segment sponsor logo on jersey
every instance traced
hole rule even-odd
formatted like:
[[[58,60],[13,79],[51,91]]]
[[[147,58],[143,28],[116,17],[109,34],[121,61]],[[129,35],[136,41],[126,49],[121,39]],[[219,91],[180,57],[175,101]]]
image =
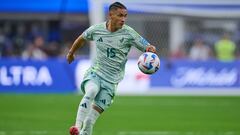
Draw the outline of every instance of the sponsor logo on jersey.
[[[97,41],[98,42],[103,42],[103,40],[101,36]]]

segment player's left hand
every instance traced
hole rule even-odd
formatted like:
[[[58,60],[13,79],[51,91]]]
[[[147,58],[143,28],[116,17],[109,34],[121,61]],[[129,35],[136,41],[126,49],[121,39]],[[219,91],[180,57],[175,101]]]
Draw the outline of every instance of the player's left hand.
[[[156,49],[155,46],[152,45],[148,45],[146,49],[146,52],[151,52],[156,53]]]

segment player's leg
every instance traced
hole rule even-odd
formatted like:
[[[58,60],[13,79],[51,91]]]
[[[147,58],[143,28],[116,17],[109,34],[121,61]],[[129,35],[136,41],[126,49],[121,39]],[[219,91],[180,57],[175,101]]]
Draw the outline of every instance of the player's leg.
[[[79,105],[76,121],[76,126],[80,129],[89,112],[92,107],[92,104],[94,99],[99,91],[99,87],[98,84],[97,84],[93,81],[90,80],[86,82],[84,88],[85,86],[85,93]]]
[[[92,107],[92,104],[94,99],[99,91],[99,84],[96,83],[96,81],[90,80],[86,81],[85,81],[83,85],[85,93],[79,105],[77,115],[76,122],[75,126],[71,127],[70,130],[70,134],[73,135],[78,135],[77,131],[78,132],[79,132],[81,128],[83,123],[87,116],[89,112]]]
[[[101,89],[98,94],[94,100],[93,110],[92,108],[89,114],[85,120],[83,125],[84,125],[81,131],[80,135],[92,135],[92,133],[93,127],[96,121],[102,112],[108,108],[111,104],[113,100],[114,95],[115,95],[114,93],[116,89],[116,84],[114,84],[101,80],[101,85],[100,89]]]
[[[84,122],[82,131],[81,131],[80,135],[92,135],[93,127],[96,121],[103,111],[102,109],[95,105],[94,104],[90,111],[87,117]]]

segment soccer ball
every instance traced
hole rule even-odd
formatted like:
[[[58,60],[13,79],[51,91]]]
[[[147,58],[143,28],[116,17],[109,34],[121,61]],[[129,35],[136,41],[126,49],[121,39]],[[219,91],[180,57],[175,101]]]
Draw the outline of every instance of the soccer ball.
[[[154,73],[159,69],[160,65],[160,60],[158,56],[154,53],[150,52],[146,52],[144,53],[139,57],[138,62],[138,66],[141,71],[146,74],[152,74]]]

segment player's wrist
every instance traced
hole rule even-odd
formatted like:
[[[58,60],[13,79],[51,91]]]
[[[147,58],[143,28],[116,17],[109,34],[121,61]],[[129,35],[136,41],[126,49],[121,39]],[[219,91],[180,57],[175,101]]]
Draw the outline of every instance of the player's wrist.
[[[69,55],[73,55],[75,53],[73,51],[69,51],[68,54]]]
[[[155,46],[151,45],[148,45],[146,48],[145,52],[151,52],[156,53],[156,49]]]

